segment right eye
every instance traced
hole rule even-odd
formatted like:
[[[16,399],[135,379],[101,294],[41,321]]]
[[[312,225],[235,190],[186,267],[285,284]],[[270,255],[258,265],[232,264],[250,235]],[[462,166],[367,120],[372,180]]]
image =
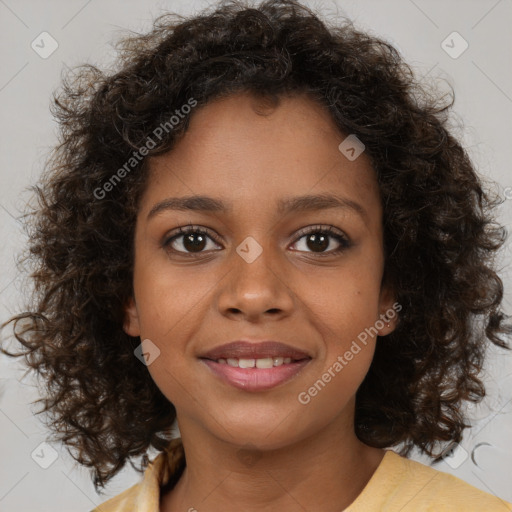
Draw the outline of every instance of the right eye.
[[[214,235],[204,228],[193,226],[187,226],[178,228],[178,234],[167,235],[161,246],[168,251],[171,252],[186,256],[193,256],[196,254],[201,254],[205,252],[205,249],[208,245],[208,240],[217,243]]]

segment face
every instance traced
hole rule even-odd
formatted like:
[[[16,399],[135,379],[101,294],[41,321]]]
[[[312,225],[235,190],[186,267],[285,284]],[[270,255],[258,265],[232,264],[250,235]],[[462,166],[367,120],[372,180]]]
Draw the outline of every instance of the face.
[[[148,369],[157,386],[175,407],[182,436],[188,427],[233,443],[251,443],[261,448],[278,448],[307,437],[336,422],[353,427],[354,396],[370,366],[377,337],[371,330],[365,344],[357,341],[394,303],[390,292],[381,286],[384,265],[381,206],[376,175],[366,154],[350,160],[337,148],[347,135],[339,132],[326,110],[307,96],[283,97],[274,108],[249,95],[241,94],[213,102],[192,114],[186,134],[169,153],[151,159],[147,186],[140,203],[135,234],[134,296],[126,308],[125,332],[141,338],[150,354]],[[262,388],[246,386],[229,382],[212,368],[225,363],[208,363],[202,357],[209,351],[234,340],[282,342],[309,356],[291,370],[285,381]],[[216,201],[192,201],[180,206],[169,198],[206,195]],[[303,196],[335,197],[339,201],[299,200]],[[389,328],[378,321],[382,337],[394,329],[393,319]],[[252,368],[235,370],[241,372],[275,371]],[[327,373],[322,385],[310,389]]]

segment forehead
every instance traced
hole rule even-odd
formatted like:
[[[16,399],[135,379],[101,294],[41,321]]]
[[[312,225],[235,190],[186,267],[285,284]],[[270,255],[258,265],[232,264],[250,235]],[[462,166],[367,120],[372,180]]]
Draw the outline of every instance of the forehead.
[[[142,207],[148,209],[151,202],[162,200],[167,194],[172,196],[199,194],[225,198],[239,207],[264,209],[278,204],[283,197],[308,194],[334,193],[362,203],[379,218],[381,212],[379,192],[376,174],[364,152],[354,160],[350,160],[337,148],[348,134],[340,132],[326,109],[318,103],[305,95],[284,97],[275,105],[246,93],[242,93],[214,101],[193,113],[186,133],[173,149],[166,154],[151,158],[149,181]]]

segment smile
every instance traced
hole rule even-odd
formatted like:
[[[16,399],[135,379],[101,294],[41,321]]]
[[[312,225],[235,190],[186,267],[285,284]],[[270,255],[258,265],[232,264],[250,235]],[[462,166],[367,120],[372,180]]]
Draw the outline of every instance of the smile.
[[[227,364],[232,367],[249,368],[267,369],[276,366],[280,366],[283,364],[289,364],[293,360],[289,357],[284,358],[275,356],[277,357],[257,358],[259,359],[249,358],[230,358],[224,359],[222,358],[215,362],[223,364]]]
[[[296,360],[289,358],[277,357],[273,358],[269,357],[267,358],[253,359],[240,359],[232,358],[215,360],[205,359],[200,359],[212,372],[224,382],[239,389],[251,392],[263,391],[271,389],[295,377],[311,360],[311,358]]]

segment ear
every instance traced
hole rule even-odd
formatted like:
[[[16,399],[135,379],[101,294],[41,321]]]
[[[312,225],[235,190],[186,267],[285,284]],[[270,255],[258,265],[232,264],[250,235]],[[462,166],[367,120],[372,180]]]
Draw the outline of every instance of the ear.
[[[379,300],[379,318],[380,322],[378,322],[377,326],[384,324],[382,328],[378,330],[379,332],[379,336],[386,336],[395,330],[398,322],[398,314],[402,307],[396,300],[396,296],[394,288],[390,284],[386,283],[382,285]]]
[[[139,318],[137,308],[135,301],[133,297],[131,297],[125,306],[124,311],[124,318],[123,329],[125,333],[133,337],[140,336],[140,329]]]

